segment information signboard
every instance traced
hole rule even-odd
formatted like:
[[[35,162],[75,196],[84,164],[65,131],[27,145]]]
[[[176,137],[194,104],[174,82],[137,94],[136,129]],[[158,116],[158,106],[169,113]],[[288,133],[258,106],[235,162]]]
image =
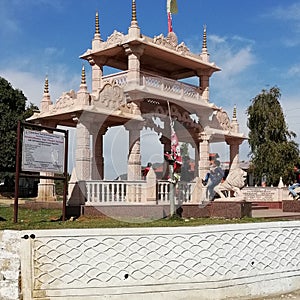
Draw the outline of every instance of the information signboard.
[[[55,173],[60,174],[64,172],[64,136],[62,135],[32,130],[24,129],[23,134],[22,159],[21,167],[22,171],[38,172],[51,172]]]

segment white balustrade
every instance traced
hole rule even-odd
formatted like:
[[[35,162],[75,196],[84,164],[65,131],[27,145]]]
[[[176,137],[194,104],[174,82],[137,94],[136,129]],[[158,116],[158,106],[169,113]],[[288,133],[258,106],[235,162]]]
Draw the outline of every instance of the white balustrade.
[[[159,76],[154,75],[149,73],[140,72],[140,84],[143,86],[157,89],[161,91],[167,92],[178,95],[190,98],[197,100],[201,100],[201,91],[199,87],[185,83]],[[108,82],[115,83],[122,87],[126,86],[127,82],[127,71],[117,73],[108,75],[102,77],[103,82]]]
[[[86,181],[86,194],[87,200],[86,205],[87,205],[124,204],[128,202],[141,202],[142,196],[142,188],[146,183],[143,181],[121,181]],[[128,197],[129,195],[130,192],[130,197]]]
[[[184,204],[191,203],[191,198],[193,186],[193,182],[182,182],[180,181],[176,184],[175,189],[175,202],[178,204]],[[168,181],[158,181],[158,202],[162,204],[167,203],[169,203],[169,198],[170,184],[172,184]]]
[[[106,76],[103,76],[102,79],[104,82],[107,81],[111,83],[115,83],[122,87],[126,85],[127,83],[127,71],[123,71],[125,72],[120,72],[115,74],[111,74]]]
[[[166,181],[158,181],[158,202],[163,203],[169,203],[169,190],[170,182]]]

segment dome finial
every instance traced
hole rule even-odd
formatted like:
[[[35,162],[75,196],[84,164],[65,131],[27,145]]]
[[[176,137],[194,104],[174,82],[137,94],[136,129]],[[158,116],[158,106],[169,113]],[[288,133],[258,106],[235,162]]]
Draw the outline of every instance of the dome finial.
[[[96,35],[100,35],[99,19],[99,15],[97,10],[95,20],[95,33]]]
[[[234,105],[233,112],[233,120],[237,120],[237,110],[236,105]]]
[[[48,75],[46,75],[44,85],[44,94],[49,94],[49,88]]]
[[[82,66],[81,79],[81,85],[86,85],[86,78],[84,65]]]
[[[134,23],[138,22],[137,21],[136,10],[136,0],[132,0],[132,18],[131,22]]]
[[[206,23],[203,27],[203,38],[202,51],[207,49],[207,37],[206,30],[207,28]]]

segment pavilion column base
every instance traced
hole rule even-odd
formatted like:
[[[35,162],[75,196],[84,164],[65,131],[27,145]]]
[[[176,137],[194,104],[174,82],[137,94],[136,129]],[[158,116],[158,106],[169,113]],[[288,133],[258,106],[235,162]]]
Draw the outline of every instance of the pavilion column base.
[[[46,201],[44,202],[56,201],[57,199],[55,191],[55,184],[53,183],[41,183],[39,184],[38,185],[38,192],[37,201]]]

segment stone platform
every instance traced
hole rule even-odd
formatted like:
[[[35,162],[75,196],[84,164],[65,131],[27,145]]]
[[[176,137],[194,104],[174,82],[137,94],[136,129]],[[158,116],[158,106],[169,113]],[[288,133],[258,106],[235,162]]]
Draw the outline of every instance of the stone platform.
[[[226,218],[232,219],[235,218],[252,217],[251,204],[252,203],[243,201],[215,201],[201,204],[184,204],[177,208],[177,214],[184,218],[207,218],[211,217]],[[129,204],[127,205],[84,206],[82,208],[82,214],[87,216],[118,217],[129,218],[127,217],[144,218],[152,218],[159,219],[167,217],[170,215],[170,205],[151,205]]]
[[[300,214],[300,201],[296,200],[283,200],[282,203],[282,208],[283,212],[299,212]]]

